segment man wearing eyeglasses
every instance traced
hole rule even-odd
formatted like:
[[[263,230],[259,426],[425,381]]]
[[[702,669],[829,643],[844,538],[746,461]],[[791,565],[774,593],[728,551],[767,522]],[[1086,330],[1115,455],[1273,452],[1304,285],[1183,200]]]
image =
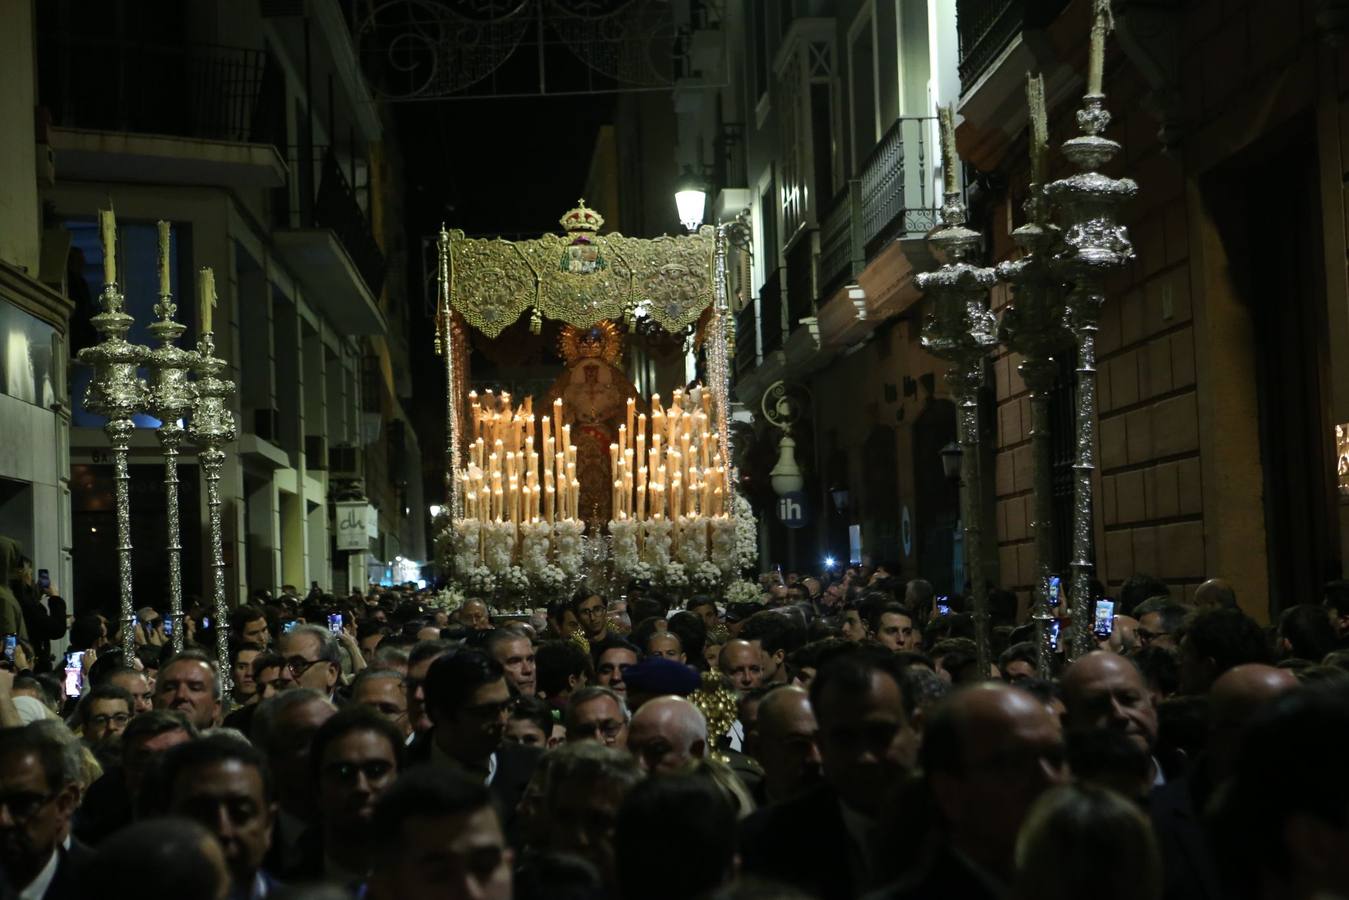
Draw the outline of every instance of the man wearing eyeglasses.
[[[279,653],[287,661],[281,672],[282,690],[297,686],[311,689],[336,702],[334,693],[341,671],[340,653],[337,642],[331,632],[319,625],[299,625],[291,631],[282,635],[279,645]]]
[[[62,844],[79,801],[78,779],[82,764],[77,744],[61,740],[50,727],[36,724],[30,726],[0,729],[0,895],[60,900],[82,896],[81,875],[91,852],[75,841],[68,849]]]
[[[629,716],[622,697],[608,687],[592,686],[577,691],[570,700],[565,713],[566,739],[569,744],[589,740],[597,741],[615,749],[624,750],[627,746]]]
[[[312,744],[311,757],[317,789],[317,802],[322,832],[324,880],[353,889],[365,882],[373,863],[371,822],[377,801],[392,786],[400,771],[404,748],[403,737],[389,721],[369,707],[353,705],[329,719],[316,732]]]
[[[102,742],[121,734],[131,718],[133,701],[129,691],[111,684],[103,684],[96,687],[81,700],[77,717],[81,726],[81,735],[86,745],[91,749],[98,747]]]
[[[509,836],[516,810],[541,753],[539,749],[502,741],[514,702],[502,665],[486,653],[475,649],[462,649],[436,659],[429,668],[424,685],[427,711],[434,725],[431,731],[413,743],[408,759],[459,770],[489,786]]]

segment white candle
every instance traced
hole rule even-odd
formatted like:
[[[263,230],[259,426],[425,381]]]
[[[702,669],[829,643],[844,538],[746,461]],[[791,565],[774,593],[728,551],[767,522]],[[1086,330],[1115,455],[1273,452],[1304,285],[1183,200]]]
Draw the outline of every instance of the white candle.
[[[116,255],[115,251],[116,231],[115,214],[111,209],[105,210],[99,209],[98,216],[101,245],[104,258],[104,284],[116,285]]]

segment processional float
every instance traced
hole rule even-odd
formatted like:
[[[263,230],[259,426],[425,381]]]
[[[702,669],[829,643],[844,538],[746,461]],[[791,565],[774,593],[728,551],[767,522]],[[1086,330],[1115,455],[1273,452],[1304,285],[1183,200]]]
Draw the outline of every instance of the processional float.
[[[129,451],[135,416],[145,412],[159,420],[157,432],[163,454],[166,497],[166,550],[172,645],[177,652],[183,648],[184,633],[177,461],[186,438],[194,442],[207,484],[209,523],[208,551],[212,570],[211,591],[222,692],[232,689],[228,668],[228,609],[225,592],[219,480],[226,457],[225,446],[235,439],[235,423],[227,398],[234,392],[234,384],[225,374],[228,363],[215,357],[212,313],[216,300],[213,273],[208,267],[198,272],[199,338],[196,351],[176,346],[186,327],[175,320],[177,309],[170,287],[170,223],[159,221],[158,300],[154,307],[157,318],[148,328],[161,345],[153,349],[130,342],[127,336],[134,323],[117,282],[115,215],[111,210],[99,210],[99,228],[104,260],[104,287],[99,298],[103,309],[91,321],[104,340],[80,352],[78,360],[94,369],[84,404],[87,409],[108,419],[104,427],[113,451],[121,647],[129,660],[135,652],[135,601],[133,596]],[[142,365],[149,370],[149,383],[139,374]]]
[[[604,219],[582,201],[559,221],[566,233],[525,241],[467,238],[462,231],[441,231],[438,242],[440,294],[436,349],[445,357],[447,384],[448,513],[439,527],[439,548],[454,582],[465,594],[496,599],[499,605],[567,596],[586,578],[588,565],[603,564],[614,584],[640,579],[674,592],[724,587],[752,560],[754,519],[736,492],[729,442],[729,371],[732,335],[726,280],[727,226],[704,226],[695,234],[642,239],[600,232]],[[563,324],[559,352],[568,365],[549,397],[514,400],[507,391],[469,391],[468,328],[492,340],[527,313],[535,335],[547,317]],[[697,328],[707,360],[707,384],[674,390],[666,406],[659,394],[638,398],[620,368],[625,329],[643,320],[675,335]]]
[[[1051,471],[1049,400],[1058,367],[1056,356],[1072,349],[1076,359],[1076,412],[1070,595],[1073,636],[1068,658],[1083,656],[1092,647],[1093,487],[1097,419],[1095,338],[1104,301],[1104,280],[1134,257],[1126,226],[1119,221],[1120,207],[1137,193],[1138,185],[1129,178],[1111,178],[1099,170],[1120,152],[1120,144],[1102,135],[1110,121],[1103,92],[1104,42],[1113,25],[1110,0],[1093,0],[1087,88],[1076,120],[1083,133],[1064,142],[1062,152],[1077,172],[1048,181],[1048,132],[1043,80],[1028,74],[1027,92],[1030,117],[1030,180],[1026,223],[1012,233],[1024,254],[991,270],[974,264],[982,245],[981,236],[965,227],[965,208],[958,189],[952,109],[940,109],[946,186],[942,226],[928,236],[941,267],[917,277],[918,287],[930,295],[933,309],[922,330],[924,347],[952,364],[947,376],[959,408],[958,431],[962,454],[961,507],[980,670],[986,673],[990,664],[987,597],[982,569],[983,496],[979,475],[981,453],[977,398],[986,360],[999,341],[1024,358],[1019,368],[1029,390],[1032,410],[1033,522],[1037,562],[1032,617],[1037,626],[1037,667],[1042,676],[1050,673],[1050,624],[1058,617],[1050,588],[1053,566],[1053,493]],[[1012,298],[997,329],[986,296],[997,278],[1011,284]]]

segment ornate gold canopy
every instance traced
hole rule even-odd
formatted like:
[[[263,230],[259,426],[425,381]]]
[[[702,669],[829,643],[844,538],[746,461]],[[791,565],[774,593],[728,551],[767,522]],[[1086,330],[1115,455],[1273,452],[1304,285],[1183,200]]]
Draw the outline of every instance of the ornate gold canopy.
[[[597,234],[604,219],[581,203],[561,219],[566,235],[548,234],[534,240],[513,242],[500,239],[471,239],[458,230],[447,232],[447,304],[469,324],[489,337],[495,337],[532,307],[540,315],[585,329],[604,319],[618,320],[641,305],[648,316],[667,331],[676,332],[696,322],[713,299],[713,266],[715,229],[706,225],[695,235],[638,239],[615,233]]]

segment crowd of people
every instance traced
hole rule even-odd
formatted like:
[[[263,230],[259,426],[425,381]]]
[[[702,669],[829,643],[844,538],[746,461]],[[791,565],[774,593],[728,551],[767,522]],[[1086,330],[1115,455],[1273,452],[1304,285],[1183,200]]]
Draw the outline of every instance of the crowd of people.
[[[14,637],[0,666],[0,898],[169,897],[197,900],[280,898],[718,898],[1117,900],[1349,897],[1349,777],[1338,763],[1349,734],[1349,583],[1331,583],[1317,602],[1285,609],[1268,629],[1243,612],[1234,589],[1216,578],[1180,600],[1174,587],[1140,574],[1119,587],[1108,631],[1097,628],[1094,649],[1068,661],[1072,621],[1041,659],[1041,634],[1011,593],[992,591],[990,637],[996,664],[981,670],[969,610],[892,568],[865,566],[821,577],[765,576],[759,601],[729,605],[709,595],[678,601],[636,584],[621,598],[585,591],[530,614],[497,615],[479,598],[445,609],[439,596],[407,587],[351,595],[260,593],[231,612],[229,658],[217,661],[210,610],[195,609],[166,628],[164,610],[137,610],[133,657],[120,650],[119,624],[89,612],[53,635],[54,594],[20,578],[0,590],[0,612]],[[183,628],[184,648],[174,652],[170,628]]]

